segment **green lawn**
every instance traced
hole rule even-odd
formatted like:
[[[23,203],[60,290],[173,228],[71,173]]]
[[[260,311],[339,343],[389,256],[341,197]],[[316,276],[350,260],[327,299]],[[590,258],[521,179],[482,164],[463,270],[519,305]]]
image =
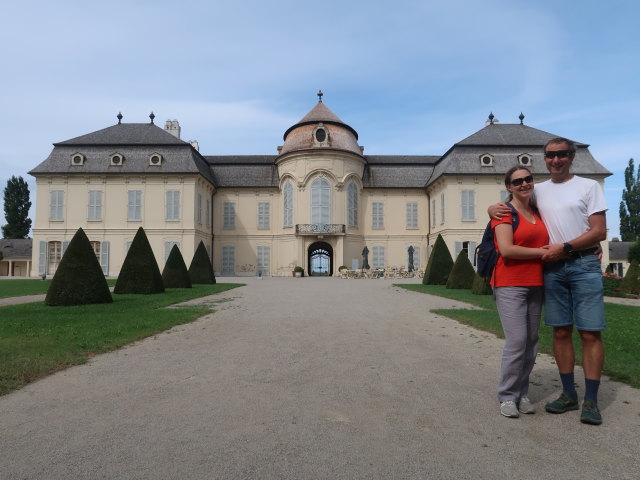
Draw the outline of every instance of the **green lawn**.
[[[114,350],[132,342],[168,329],[176,325],[190,322],[210,311],[210,307],[194,306],[175,308],[163,308],[190,299],[225,291],[242,285],[239,284],[217,284],[213,285],[197,285],[190,289],[168,289],[164,294],[148,295],[113,295],[114,303],[66,307],[49,307],[40,302],[0,307],[0,395],[5,394],[39,378],[72,365],[82,364],[94,355]],[[18,280],[25,283],[30,280]]]
[[[44,280],[38,279],[4,279],[0,281],[0,298],[4,298],[22,296],[42,294],[46,294],[48,288],[51,282],[51,279]],[[115,279],[108,279],[107,282],[110,286],[114,286],[116,281]]]
[[[621,305],[610,303],[605,303],[605,312],[607,324],[607,328],[603,333],[606,355],[604,373],[614,380],[621,381],[640,389],[640,357],[638,353],[638,343],[640,339],[640,307]],[[440,296],[457,300],[481,307],[484,310],[458,309],[437,309],[433,312],[454,319],[469,326],[494,333],[499,337],[503,339],[503,334],[493,297],[486,295],[474,295],[468,290],[458,290],[448,289],[444,286],[413,284],[398,284],[397,286],[417,292]],[[539,348],[541,352],[551,354],[552,334],[552,329],[544,326],[540,327]],[[581,354],[581,347],[576,333],[574,333],[574,344],[576,348],[576,354],[579,361]]]

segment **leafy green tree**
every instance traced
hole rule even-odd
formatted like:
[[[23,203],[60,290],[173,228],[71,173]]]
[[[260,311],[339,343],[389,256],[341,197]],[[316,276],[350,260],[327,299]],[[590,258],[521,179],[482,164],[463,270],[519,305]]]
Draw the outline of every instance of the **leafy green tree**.
[[[446,289],[472,289],[473,284],[476,273],[468,257],[467,250],[463,249],[458,256],[448,277],[446,285]]]
[[[448,248],[441,235],[438,235],[426,267],[422,283],[428,285],[446,285],[449,274],[450,273],[454,263]]]
[[[160,271],[147,237],[142,227],[140,227],[137,232],[131,244],[128,252],[115,285],[114,293],[119,294],[150,294],[163,293],[165,289]]]
[[[204,243],[200,241],[192,260],[188,271],[192,284],[215,284],[216,280],[209,256]]]
[[[630,263],[635,260],[639,263],[640,263],[640,238],[639,240],[630,246],[628,253],[628,257],[627,259]]]
[[[165,288],[192,288],[192,285],[187,268],[181,253],[177,245],[173,245],[162,273],[162,278]]]
[[[4,206],[5,218],[8,223],[2,227],[2,234],[4,238],[20,239],[28,237],[32,222],[28,217],[29,210],[32,204],[29,197],[29,190],[28,185],[22,177],[17,177],[13,176],[7,181],[7,185],[4,190]]]
[[[51,306],[62,306],[111,303],[112,297],[102,269],[97,259],[94,251],[84,231],[80,228],[71,240],[48,288],[44,304]]]
[[[620,217],[620,230],[622,241],[635,241],[640,239],[640,163],[634,177],[634,161],[632,157],[625,171],[625,188],[623,190],[619,213]]]

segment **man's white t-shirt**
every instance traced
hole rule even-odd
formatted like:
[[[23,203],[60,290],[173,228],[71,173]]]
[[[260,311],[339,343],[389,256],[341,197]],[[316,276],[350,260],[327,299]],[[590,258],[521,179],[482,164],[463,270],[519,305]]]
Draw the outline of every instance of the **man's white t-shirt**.
[[[578,237],[590,229],[588,217],[596,213],[607,211],[607,204],[600,184],[594,180],[574,175],[571,179],[563,183],[554,183],[550,180],[535,185],[535,199],[543,221],[548,229],[551,244],[568,242]]]

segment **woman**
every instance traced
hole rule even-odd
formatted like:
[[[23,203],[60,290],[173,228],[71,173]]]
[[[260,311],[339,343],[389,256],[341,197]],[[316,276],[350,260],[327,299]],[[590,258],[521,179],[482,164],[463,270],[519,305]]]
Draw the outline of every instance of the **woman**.
[[[518,166],[509,170],[505,177],[505,185],[509,194],[506,201],[511,203],[517,212],[519,219],[518,227],[514,233],[512,226],[512,219],[510,213],[499,220],[492,220],[491,224],[495,232],[494,241],[500,254],[491,279],[497,306],[505,337],[498,394],[501,415],[512,418],[518,418],[520,413],[530,414],[535,413],[535,408],[528,396],[529,376],[533,368],[537,352],[538,331],[543,300],[543,271],[541,258],[549,241],[547,230],[536,210],[532,207],[531,202],[534,187],[532,174],[526,167]]]

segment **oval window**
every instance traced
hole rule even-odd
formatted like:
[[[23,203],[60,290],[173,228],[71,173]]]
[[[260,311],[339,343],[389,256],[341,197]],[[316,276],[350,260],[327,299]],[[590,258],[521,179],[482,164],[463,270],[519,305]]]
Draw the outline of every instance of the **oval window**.
[[[320,128],[321,129],[316,130],[315,134],[317,142],[323,143],[326,139],[326,132],[324,129]]]

